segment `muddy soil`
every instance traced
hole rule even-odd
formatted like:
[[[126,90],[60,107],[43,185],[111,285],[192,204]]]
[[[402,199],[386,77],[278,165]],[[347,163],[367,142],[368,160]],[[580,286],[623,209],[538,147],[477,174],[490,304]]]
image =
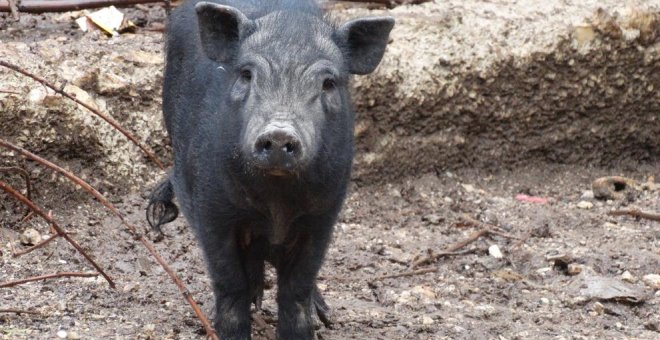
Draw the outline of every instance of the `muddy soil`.
[[[608,216],[610,210],[631,208],[660,213],[660,191],[656,183],[643,189],[627,188],[620,199],[600,200],[592,197],[591,181],[602,176],[621,175],[644,183],[660,178],[657,149],[629,150],[631,161],[608,166],[569,165],[521,159],[515,165],[468,168],[422,172],[408,171],[406,176],[353,183],[318,283],[334,314],[332,328],[318,327],[319,339],[655,339],[660,338],[660,221]],[[82,192],[27,161],[34,185],[33,198],[56,218],[114,279],[118,289],[111,289],[102,278],[57,279],[0,289],[0,335],[5,339],[194,339],[203,338],[202,327],[169,278],[113,216]],[[84,35],[71,26],[69,14],[42,16],[23,16],[21,23],[11,23],[0,16],[0,34],[23,66],[53,79],[62,77],[62,71],[71,71],[72,82],[95,97],[97,104],[140,133],[139,137],[166,160],[170,153],[159,120],[158,78],[143,75],[163,66],[153,59],[163,46],[160,32],[140,31],[127,46],[141,45],[140,54],[127,54],[119,45],[101,36]],[[77,128],[57,124],[78,119],[66,118],[80,108],[61,102],[42,109],[24,97],[40,86],[2,70],[0,88],[21,94],[4,94],[0,106],[7,118],[36,117],[27,136],[22,129],[1,126],[13,140],[79,173],[108,195],[130,221],[147,231],[143,212],[149,190],[164,174],[142,158],[136,148],[128,147],[95,123],[83,123],[84,137],[66,137]],[[50,228],[36,217],[21,223],[25,208],[0,194],[0,282],[57,272],[93,270],[63,239],[29,254],[14,258],[11,253],[25,248],[19,237],[30,228],[47,238]],[[206,314],[212,316],[213,299],[201,254],[186,222],[181,218],[163,228],[167,236],[155,245],[183,280]],[[482,237],[451,255],[413,269],[410,264],[468,238],[481,228],[465,224],[465,215],[497,227],[500,234]],[[266,339],[276,319],[275,288],[267,289],[262,311],[254,311],[268,322],[268,330],[254,326],[254,339]],[[162,21],[164,14],[159,6],[127,10],[132,19],[143,28]],[[121,88],[103,87],[102,76],[108,70],[125,78],[130,85]],[[2,172],[0,178],[18,188],[25,187],[19,175]],[[557,153],[589,158],[589,154],[574,152],[571,144],[559,144]],[[530,203],[514,198],[519,194],[543,198],[545,203]],[[85,78],[85,62],[101,66],[90,79]],[[593,293],[593,284],[616,290],[616,294]],[[425,272],[394,278],[381,277],[420,269]],[[1,152],[0,165],[9,164],[13,155]],[[119,159],[103,152],[122,147]],[[30,311],[38,314],[12,313],[6,309]],[[271,268],[266,278],[272,283],[275,276]],[[43,64],[24,57],[35,54]],[[634,159],[641,152],[654,156]],[[89,136],[104,133],[97,141]]]
[[[606,212],[621,207],[660,212],[659,191],[632,191],[624,201],[601,201],[583,197],[595,177],[618,174],[641,180],[660,175],[658,164],[635,169],[600,169],[544,164],[495,172],[472,170],[421,175],[402,182],[376,186],[352,187],[318,283],[334,312],[333,328],[319,327],[318,334],[321,339],[532,339],[586,339],[599,338],[658,339],[660,294],[647,275],[660,273],[660,223],[626,217],[609,217]],[[59,279],[0,289],[1,307],[37,311],[39,315],[0,313],[0,333],[7,339],[54,338],[62,329],[71,338],[126,338],[189,339],[202,338],[200,324],[168,278],[114,218],[107,215],[98,205],[90,202],[58,209],[53,212],[80,243],[102,264],[119,285],[113,291],[102,278]],[[3,220],[1,281],[61,271],[90,271],[90,267],[68,244],[59,240],[41,250],[12,259],[11,246],[20,251],[19,234],[29,227],[48,235],[47,225],[33,220],[26,224],[10,223],[21,216],[18,208],[11,221]],[[187,224],[180,218],[165,228],[166,238],[155,245],[182,278],[204,310],[211,315],[213,300],[200,252]],[[442,258],[420,268],[433,268],[430,273],[379,280],[380,276],[408,272],[413,261],[464,239],[478,229],[458,223],[464,214],[494,225],[523,241],[499,236],[483,237],[459,250],[467,253]],[[601,280],[597,275],[613,279],[636,291],[641,302],[592,299],[580,292],[585,280]],[[135,224],[144,225],[145,193],[115,199],[123,211]],[[261,315],[269,322],[277,318],[273,287],[267,291]],[[549,199],[545,204],[520,202],[514,198],[519,192]],[[496,244],[504,255],[496,259],[487,249]],[[254,338],[264,338],[265,330],[254,328]],[[565,263],[551,260],[565,254]],[[585,210],[582,201],[594,204]],[[275,275],[269,270],[268,279],[271,283]],[[572,276],[577,267],[583,272]]]

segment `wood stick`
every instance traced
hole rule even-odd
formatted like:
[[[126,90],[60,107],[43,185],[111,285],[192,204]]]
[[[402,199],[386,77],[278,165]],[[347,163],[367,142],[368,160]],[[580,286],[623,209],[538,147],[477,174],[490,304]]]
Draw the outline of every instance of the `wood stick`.
[[[99,275],[99,273],[94,273],[72,272],[62,272],[58,273],[50,274],[38,276],[12,281],[0,284],[0,288],[5,288],[14,286],[30,282],[39,281],[53,278],[68,277],[94,277]]]
[[[12,257],[17,257],[31,252],[46,245],[52,241],[60,236],[59,234],[53,234],[44,240],[26,249],[20,251],[12,252]]]
[[[39,312],[35,311],[24,310],[18,309],[13,309],[9,308],[11,309],[0,309],[0,313],[6,313],[25,314],[40,314]]]
[[[373,281],[388,279],[393,278],[397,278],[411,276],[429,273],[436,272],[438,271],[438,268],[424,268],[416,270],[407,272],[380,276],[373,279]]]
[[[628,210],[620,210],[612,211],[608,212],[608,215],[615,216],[622,216],[627,215],[632,216],[638,218],[642,218],[660,222],[660,215],[658,214],[650,213],[641,211],[637,209],[630,209]]]
[[[75,11],[113,6],[121,7],[125,7],[137,4],[144,4],[148,3],[165,2],[162,0],[23,0],[17,7],[18,12],[31,13],[64,12]],[[0,12],[10,12],[11,8],[10,3],[6,0],[0,0]]]

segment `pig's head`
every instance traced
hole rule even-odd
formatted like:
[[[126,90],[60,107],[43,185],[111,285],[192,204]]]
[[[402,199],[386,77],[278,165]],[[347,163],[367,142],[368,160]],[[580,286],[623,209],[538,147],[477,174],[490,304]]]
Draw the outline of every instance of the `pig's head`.
[[[382,58],[394,20],[390,17],[373,17],[352,20],[336,27],[328,23],[319,15],[276,11],[253,20],[234,7],[205,2],[196,4],[199,25],[201,45],[206,56],[217,63],[219,72],[224,72],[229,88],[219,96],[227,96],[227,103],[240,127],[240,133],[236,132],[236,154],[249,169],[267,176],[287,176],[301,172],[321,155],[331,153],[337,146],[337,139],[348,145],[352,143],[352,116],[347,87],[350,74],[369,74],[376,68]]]

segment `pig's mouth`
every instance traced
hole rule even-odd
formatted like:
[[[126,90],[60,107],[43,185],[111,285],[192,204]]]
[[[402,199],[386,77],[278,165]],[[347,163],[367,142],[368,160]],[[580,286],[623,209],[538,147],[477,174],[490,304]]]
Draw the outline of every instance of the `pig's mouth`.
[[[281,169],[272,169],[267,172],[268,176],[269,175],[277,177],[283,177],[287,176],[292,175],[292,172],[290,171],[285,170]]]

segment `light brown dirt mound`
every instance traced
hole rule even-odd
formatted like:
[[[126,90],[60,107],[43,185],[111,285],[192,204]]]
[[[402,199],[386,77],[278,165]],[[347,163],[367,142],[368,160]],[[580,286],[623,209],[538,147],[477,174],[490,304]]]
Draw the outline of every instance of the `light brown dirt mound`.
[[[606,165],[618,162],[657,160],[660,154],[660,78],[659,35],[660,1],[648,1],[641,7],[628,3],[626,8],[620,1],[583,1],[570,3],[526,1],[510,2],[443,2],[392,10],[397,22],[384,62],[374,76],[357,78],[355,97],[359,113],[357,128],[359,155],[357,159],[356,177],[367,181],[398,178],[422,172],[465,166],[491,167],[526,161],[541,161]]]
[[[375,75],[355,78],[354,99],[358,110],[355,179],[365,182],[397,180],[416,173],[468,166],[504,166],[523,161],[543,161],[605,165],[625,161],[656,161],[660,152],[660,89],[658,21],[660,1],[656,0],[639,5],[617,1],[583,1],[578,4],[526,0],[515,2],[447,1],[400,7],[388,12],[398,19],[385,59]],[[20,23],[2,22],[0,57],[53,81],[67,81],[67,89],[107,112],[135,132],[139,139],[154,148],[161,158],[169,158],[169,146],[161,124],[160,89],[162,78],[162,34],[144,31],[111,39],[95,34],[83,34],[70,24],[77,13],[37,16],[24,15]],[[135,188],[153,177],[153,166],[125,138],[75,104],[46,92],[41,85],[0,67],[0,135],[59,162],[70,162],[79,170],[92,168],[111,182]],[[162,9],[152,7],[150,14],[128,9],[129,15],[144,22],[164,19]],[[383,12],[360,10],[335,10],[334,15],[344,18]]]

